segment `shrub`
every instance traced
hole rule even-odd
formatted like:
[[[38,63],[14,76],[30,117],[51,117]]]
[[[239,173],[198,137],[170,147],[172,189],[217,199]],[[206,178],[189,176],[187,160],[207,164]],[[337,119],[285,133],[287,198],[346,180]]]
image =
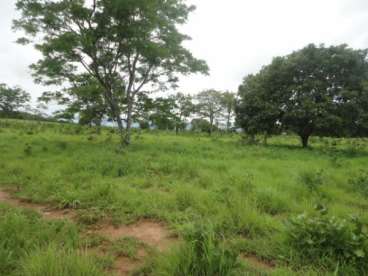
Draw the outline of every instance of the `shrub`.
[[[313,264],[318,266],[322,266],[334,271],[337,267],[352,266],[358,271],[367,271],[368,267],[368,237],[364,225],[356,218],[349,220],[339,219],[332,216],[328,216],[326,209],[320,207],[314,214],[303,214],[289,220],[287,227],[287,243],[293,250],[297,261],[302,264]]]

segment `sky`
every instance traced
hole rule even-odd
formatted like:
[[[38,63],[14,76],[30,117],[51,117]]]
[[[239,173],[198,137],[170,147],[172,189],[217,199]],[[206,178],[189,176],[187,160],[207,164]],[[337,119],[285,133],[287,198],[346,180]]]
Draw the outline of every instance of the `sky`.
[[[184,77],[180,80],[178,91],[193,94],[206,89],[228,90],[236,92],[243,78],[248,74],[255,73],[264,65],[269,64],[274,56],[286,55],[311,43],[319,44],[334,45],[345,43],[354,48],[368,48],[368,0],[229,0],[225,1],[215,0],[187,0],[187,4],[194,4],[198,8],[192,13],[186,25],[180,27],[181,31],[192,37],[191,41],[185,42],[185,46],[198,58],[206,60],[210,68],[210,76],[194,75]],[[18,16],[14,8],[16,0],[0,0],[0,83],[5,83],[11,86],[19,85],[31,94],[34,102],[41,93],[49,88],[34,84],[29,66],[39,58],[40,54],[30,46],[17,45],[15,41],[21,34],[14,33],[11,29],[12,20]]]

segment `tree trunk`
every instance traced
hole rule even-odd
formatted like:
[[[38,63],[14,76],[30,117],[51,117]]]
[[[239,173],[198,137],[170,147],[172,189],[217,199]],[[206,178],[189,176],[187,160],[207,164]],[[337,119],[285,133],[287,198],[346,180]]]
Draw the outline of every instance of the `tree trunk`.
[[[308,143],[310,135],[309,134],[305,134],[300,136],[303,148],[307,148],[308,147]]]
[[[209,135],[212,136],[213,128],[213,123],[214,119],[212,115],[210,115],[210,124]]]
[[[231,113],[228,113],[227,120],[227,131],[228,133],[230,129],[230,125]]]
[[[126,127],[126,131],[125,135],[124,142],[126,145],[130,145],[131,141],[131,133],[132,119],[133,101],[131,96],[129,92],[128,96],[127,111],[127,119],[126,123],[127,123]]]
[[[115,120],[118,126],[118,131],[120,138],[120,142],[122,146],[124,142],[124,132],[122,120],[119,106],[117,102],[114,98],[111,90],[109,89],[107,89],[103,95],[110,108],[113,121],[114,120]]]
[[[268,144],[268,135],[266,132],[263,137],[263,144],[266,145]]]

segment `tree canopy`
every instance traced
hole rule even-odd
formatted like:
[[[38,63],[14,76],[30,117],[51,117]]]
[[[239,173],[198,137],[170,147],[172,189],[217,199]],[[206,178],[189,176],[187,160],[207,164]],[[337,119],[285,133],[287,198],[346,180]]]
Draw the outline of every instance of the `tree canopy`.
[[[195,58],[183,45],[184,41],[190,39],[187,35],[183,34],[177,29],[177,25],[185,23],[190,13],[195,7],[186,5],[183,0],[173,0],[169,1],[161,0],[94,0],[90,1],[78,0],[74,1],[66,0],[17,0],[17,8],[21,13],[20,18],[14,21],[14,28],[25,32],[26,36],[19,39],[19,43],[25,44],[33,42],[36,48],[42,53],[42,57],[37,63],[32,65],[35,79],[45,84],[71,84],[78,75],[87,73],[97,81],[102,89],[103,100],[117,123],[124,143],[130,144],[130,133],[134,104],[139,93],[147,91],[163,90],[169,87],[175,87],[179,76],[197,72],[208,73],[208,68],[205,62]],[[126,104],[125,113],[127,129],[123,140],[123,126],[121,116],[123,111],[119,105],[119,100],[124,96]]]
[[[19,87],[10,87],[4,83],[0,83],[0,112],[7,116],[11,115],[15,112],[22,108],[26,107],[31,98],[29,93],[25,92],[24,90]]]
[[[313,133],[334,136],[358,134],[352,131],[351,126],[364,125],[360,118],[366,116],[368,106],[364,107],[360,98],[367,94],[364,84],[368,76],[367,50],[354,50],[345,45],[326,47],[324,45],[318,46],[312,44],[287,56],[275,58],[271,64],[265,67],[256,75],[246,77],[239,89],[240,102],[237,108],[237,121],[246,131],[252,134],[263,133],[271,134],[278,127],[295,132],[300,136],[303,146],[307,147],[309,138]],[[356,109],[355,116],[346,116],[349,109]]]

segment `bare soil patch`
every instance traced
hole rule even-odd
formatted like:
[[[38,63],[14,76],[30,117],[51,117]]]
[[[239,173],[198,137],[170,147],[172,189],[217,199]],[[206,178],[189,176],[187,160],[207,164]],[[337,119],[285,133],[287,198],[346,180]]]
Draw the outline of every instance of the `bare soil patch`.
[[[133,237],[139,240],[145,244],[161,252],[170,247],[176,240],[171,234],[169,230],[161,223],[150,220],[142,220],[130,225],[115,226],[106,223],[97,226],[88,230],[88,234],[97,234],[103,236],[113,242],[115,240],[126,237]],[[75,211],[70,209],[60,210],[47,205],[33,203],[27,200],[15,198],[10,191],[0,190],[0,201],[14,207],[33,210],[41,215],[44,219],[53,220],[61,220],[65,219],[73,221],[77,221],[77,215]],[[147,255],[147,253],[144,249],[140,249],[135,259],[119,256],[116,259],[112,269],[113,273],[121,276],[125,276],[140,266]],[[99,248],[91,249],[91,253],[101,256],[106,254],[106,248]]]
[[[120,226],[106,225],[99,226],[95,232],[111,240],[115,240],[120,238],[129,237],[133,237],[152,247],[162,251],[168,248],[175,240],[171,235],[168,229],[162,224],[154,221],[148,220],[142,220],[133,224]]]

